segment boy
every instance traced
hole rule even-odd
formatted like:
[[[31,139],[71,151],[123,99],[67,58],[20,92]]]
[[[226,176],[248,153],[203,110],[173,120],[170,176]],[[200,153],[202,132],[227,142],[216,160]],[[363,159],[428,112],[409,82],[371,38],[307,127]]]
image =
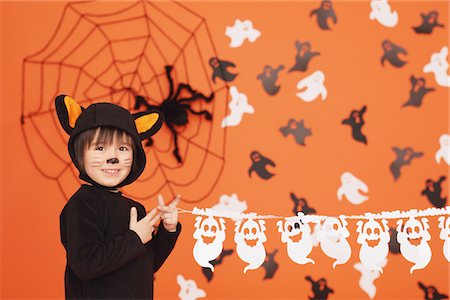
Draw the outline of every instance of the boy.
[[[125,109],[111,103],[95,103],[85,109],[69,96],[59,95],[55,101],[58,118],[63,128],[70,136],[68,144],[69,153],[74,164],[80,172],[79,178],[87,182],[67,202],[60,215],[61,241],[67,252],[67,262],[65,276],[65,295],[67,299],[153,299],[153,274],[159,269],[173,249],[181,229],[177,212],[178,197],[167,207],[160,196],[158,200],[159,206],[146,215],[145,208],[141,204],[123,196],[119,188],[135,181],[145,169],[146,157],[140,141],[154,135],[161,128],[163,115],[156,111],[140,112],[132,115]],[[156,235],[154,227],[161,218]]]

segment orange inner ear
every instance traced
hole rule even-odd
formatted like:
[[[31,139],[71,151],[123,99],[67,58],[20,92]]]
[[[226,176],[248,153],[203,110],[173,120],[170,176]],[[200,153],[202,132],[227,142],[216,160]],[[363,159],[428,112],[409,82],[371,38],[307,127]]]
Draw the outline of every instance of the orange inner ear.
[[[135,120],[136,127],[139,134],[142,133],[143,133],[151,129],[159,119],[159,114],[157,113],[152,113],[140,117],[136,119]]]
[[[76,121],[80,115],[82,111],[81,106],[77,104],[75,100],[72,98],[68,96],[65,96],[64,101],[66,107],[68,112],[69,123],[70,127],[74,128],[75,126]]]

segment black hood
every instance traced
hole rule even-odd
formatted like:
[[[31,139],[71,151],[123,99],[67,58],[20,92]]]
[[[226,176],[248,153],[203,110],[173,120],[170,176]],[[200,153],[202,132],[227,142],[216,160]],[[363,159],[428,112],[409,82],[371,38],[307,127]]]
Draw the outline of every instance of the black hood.
[[[135,181],[143,173],[146,163],[146,156],[141,141],[155,134],[161,127],[163,122],[163,118],[160,112],[155,110],[136,113],[132,114],[126,109],[114,104],[108,102],[104,102],[92,104],[85,109],[77,104],[71,97],[65,95],[61,95],[56,98],[55,103],[58,117],[63,128],[70,136],[68,143],[68,148],[71,159],[74,164],[80,172],[79,178],[95,186],[109,189],[113,189],[127,185]],[[134,162],[137,166],[132,168],[126,179],[116,186],[112,187],[105,187],[96,182],[83,172],[77,162],[74,146],[74,141],[79,134],[87,130],[96,128],[98,127],[109,127],[116,128],[125,132],[131,137],[135,145],[134,158]]]

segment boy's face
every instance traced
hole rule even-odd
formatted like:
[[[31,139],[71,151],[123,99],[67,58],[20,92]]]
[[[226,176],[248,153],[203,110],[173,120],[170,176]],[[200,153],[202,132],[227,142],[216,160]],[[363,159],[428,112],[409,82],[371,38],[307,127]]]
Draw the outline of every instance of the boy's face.
[[[97,183],[107,187],[113,187],[125,180],[130,172],[133,161],[133,153],[132,146],[124,141],[126,140],[117,134],[109,145],[107,143],[96,141],[99,131],[98,129],[92,143],[85,149],[84,162],[84,167],[87,175]]]

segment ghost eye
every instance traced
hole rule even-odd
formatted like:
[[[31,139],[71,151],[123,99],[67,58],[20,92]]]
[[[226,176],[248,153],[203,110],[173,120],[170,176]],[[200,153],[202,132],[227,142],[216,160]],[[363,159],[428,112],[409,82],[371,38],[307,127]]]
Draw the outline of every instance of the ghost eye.
[[[412,228],[408,227],[406,231],[407,231],[408,234],[412,233]]]
[[[204,227],[204,231],[208,231],[209,229],[209,225],[205,225]]]
[[[257,232],[256,228],[252,228],[252,234],[256,234]]]
[[[211,225],[211,230],[214,234],[216,231],[216,226],[214,225],[212,227]]]
[[[372,233],[372,229],[370,228],[367,229],[367,234],[371,234]]]
[[[244,234],[247,235],[250,233],[249,229],[247,228],[244,229]]]
[[[300,224],[299,223],[295,223],[294,225],[295,229],[299,229],[300,228]]]
[[[420,228],[417,226],[415,226],[414,229],[415,232],[418,233],[420,232]]]
[[[380,234],[380,229],[379,228],[375,228],[374,231],[375,234],[378,235]]]
[[[293,228],[290,224],[288,227],[288,231],[291,232]]]
[[[334,224],[333,227],[334,230],[338,230],[338,225],[336,224]]]

